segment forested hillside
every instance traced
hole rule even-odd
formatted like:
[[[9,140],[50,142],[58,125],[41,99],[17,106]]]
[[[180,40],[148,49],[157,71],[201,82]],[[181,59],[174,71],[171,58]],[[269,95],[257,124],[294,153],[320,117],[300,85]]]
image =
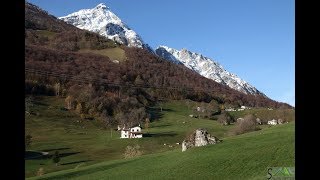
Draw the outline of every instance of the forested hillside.
[[[222,105],[261,107],[288,108],[287,104],[276,102],[263,96],[255,95],[247,95],[203,77],[183,66],[172,63],[150,53],[144,49],[126,47],[92,32],[78,29],[59,20],[33,5],[26,3],[25,38],[25,67],[30,70],[26,72],[26,93],[34,95],[41,94],[62,96],[66,98],[66,108],[78,112],[83,118],[97,118],[104,119],[108,124],[130,123],[137,123],[146,117],[150,116],[147,111],[147,107],[155,103],[160,99],[189,99],[200,102],[210,102]],[[95,53],[104,49],[118,49],[122,49],[125,53],[125,60],[112,59],[111,56]],[[43,72],[35,74],[35,70]],[[52,76],[53,72],[57,76]]]

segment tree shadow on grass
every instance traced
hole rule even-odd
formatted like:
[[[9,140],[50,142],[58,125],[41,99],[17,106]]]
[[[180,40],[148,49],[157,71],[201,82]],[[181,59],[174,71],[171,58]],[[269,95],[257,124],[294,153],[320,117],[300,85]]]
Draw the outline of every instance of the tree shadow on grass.
[[[162,111],[169,112],[176,112],[174,110],[167,108],[163,108],[162,107]],[[160,110],[161,112],[161,109],[159,109]]]
[[[153,107],[149,107],[147,110],[150,115],[151,115],[150,120],[151,121],[153,121],[159,119],[163,117],[163,113],[162,112],[158,110],[158,108]]]
[[[82,160],[80,161],[69,162],[67,163],[63,163],[60,165],[69,165],[74,164],[88,162],[93,160]]]
[[[58,148],[48,149],[40,150],[44,152],[58,151],[63,150],[67,150],[71,148],[67,148],[65,147],[63,148]]]
[[[35,105],[46,106],[50,106],[46,103],[44,103],[40,101],[35,100],[37,101],[33,101],[33,104]]]
[[[25,151],[25,160],[33,159],[37,159],[43,157],[43,156],[42,152],[30,151]]]
[[[143,137],[172,137],[177,135],[177,133],[169,132],[166,132],[162,133],[149,133],[143,134]]]
[[[150,122],[161,119],[163,116],[165,111],[166,112],[174,112],[174,110],[166,108],[162,108],[162,111],[161,108],[157,107],[150,107],[148,108],[148,112],[149,112],[151,116],[150,120],[152,121]]]
[[[27,151],[25,153],[25,160],[31,159],[35,160],[39,160],[50,159],[53,157],[53,153],[51,154],[49,154],[45,155],[41,153],[43,152]],[[59,153],[59,156],[60,158],[69,156],[81,153],[82,152],[68,152],[66,153]]]
[[[62,157],[60,158],[65,157],[77,154],[82,153],[80,152],[69,152],[65,153],[59,153],[59,157]],[[53,155],[50,155],[51,159]]]
[[[170,126],[172,125],[168,124],[160,124],[158,125],[152,125],[152,128],[158,127],[157,128]]]

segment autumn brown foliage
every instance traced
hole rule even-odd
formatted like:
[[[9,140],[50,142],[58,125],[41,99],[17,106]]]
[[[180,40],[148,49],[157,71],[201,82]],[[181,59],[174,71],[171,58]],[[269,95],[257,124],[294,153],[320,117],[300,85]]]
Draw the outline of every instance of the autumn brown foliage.
[[[136,146],[127,146],[124,153],[124,157],[127,159],[128,158],[138,157],[142,155],[142,151],[140,150],[140,146],[138,145],[134,145]]]
[[[244,117],[243,120],[238,121],[235,126],[234,129],[231,130],[233,134],[237,135],[252,131],[260,130],[260,129],[257,124],[256,120],[256,116],[249,114]]]
[[[59,95],[64,97],[71,96],[66,101],[68,109],[77,110],[81,114],[97,117],[108,123],[128,123],[133,124],[143,122],[147,114],[146,107],[151,105],[161,98],[170,99],[189,99],[200,102],[216,102],[214,111],[208,110],[205,116],[209,117],[214,113],[220,113],[219,104],[225,104],[244,105],[254,107],[266,106],[275,108],[290,107],[286,104],[276,102],[264,96],[247,95],[202,76],[182,65],[175,64],[159,57],[144,49],[125,47],[94,33],[78,29],[59,20],[33,5],[26,3],[25,37],[26,41],[25,50],[25,68],[40,70],[44,72],[53,72],[59,76],[51,76],[47,74],[26,73],[26,94],[38,94],[57,95],[57,84],[59,84]],[[80,53],[80,49],[101,49],[119,47],[125,51],[126,60],[119,63],[114,63],[106,56],[89,53]]]

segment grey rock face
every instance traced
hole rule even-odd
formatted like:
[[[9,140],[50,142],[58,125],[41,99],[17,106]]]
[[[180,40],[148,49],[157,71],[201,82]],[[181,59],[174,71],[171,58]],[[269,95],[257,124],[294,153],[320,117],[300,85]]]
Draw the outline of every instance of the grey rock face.
[[[208,144],[209,142],[208,143],[207,133],[206,131],[197,129],[195,133],[195,145],[196,147],[200,146],[204,146]]]
[[[183,152],[192,147],[194,147],[194,146],[191,142],[184,140],[182,144],[182,152]]]
[[[207,131],[207,130],[199,128],[200,129],[196,129],[195,132],[190,135],[187,139],[183,141],[182,146],[182,152],[183,152],[192,147],[207,146],[205,145],[211,144],[215,144],[219,142],[221,142],[217,137],[210,135]]]
[[[257,124],[261,125],[262,123],[262,121],[258,118],[256,118],[256,120]]]

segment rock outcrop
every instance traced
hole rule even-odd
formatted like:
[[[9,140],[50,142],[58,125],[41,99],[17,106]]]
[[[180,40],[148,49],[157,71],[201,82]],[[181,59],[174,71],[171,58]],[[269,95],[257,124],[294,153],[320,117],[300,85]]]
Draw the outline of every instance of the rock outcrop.
[[[210,135],[207,131],[207,130],[199,128],[200,129],[197,129],[189,136],[182,142],[182,152],[183,152],[192,147],[207,146],[205,145],[211,144],[215,144],[219,142],[221,142],[217,137]]]

